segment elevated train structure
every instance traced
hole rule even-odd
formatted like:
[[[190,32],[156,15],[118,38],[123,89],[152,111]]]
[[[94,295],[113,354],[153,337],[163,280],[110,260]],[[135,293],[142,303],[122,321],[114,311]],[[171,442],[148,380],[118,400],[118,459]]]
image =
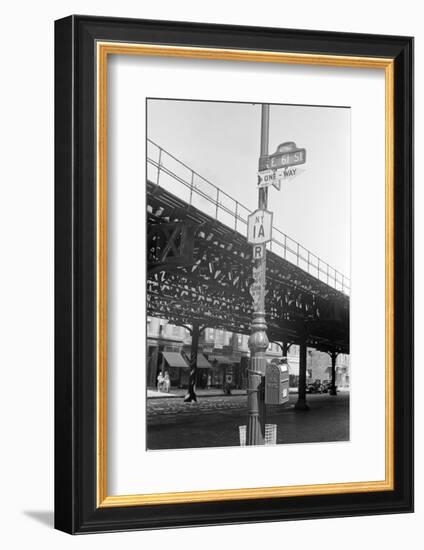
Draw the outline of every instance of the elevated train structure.
[[[198,334],[206,327],[222,329],[242,334],[249,334],[253,310],[250,289],[252,282],[252,247],[246,240],[246,222],[249,210],[153,142],[149,142],[146,196],[147,210],[147,315],[165,319],[174,324],[188,327],[192,334],[193,348],[197,348]],[[334,367],[337,354],[349,354],[349,280],[320,259],[274,227],[272,242],[268,244],[266,278],[266,310],[268,340],[281,342],[286,346],[294,343],[329,353]],[[193,368],[198,349],[192,349]]]

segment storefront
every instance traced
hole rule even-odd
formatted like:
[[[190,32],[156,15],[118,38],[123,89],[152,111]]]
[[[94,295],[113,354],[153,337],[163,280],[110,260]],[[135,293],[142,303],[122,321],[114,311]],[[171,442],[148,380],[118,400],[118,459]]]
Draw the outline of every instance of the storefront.
[[[183,352],[162,352],[164,364],[163,371],[168,370],[171,382],[171,387],[179,387],[181,388],[188,387],[190,374],[189,361],[189,357]],[[211,365],[202,353],[197,354],[197,363],[196,386],[202,388],[207,388],[208,374],[211,369]]]
[[[171,387],[180,385],[181,376],[183,371],[186,370],[188,371],[188,364],[180,352],[163,351],[162,354],[162,361],[161,368],[162,372],[168,371],[171,383]]]
[[[208,356],[208,361],[212,364],[210,386],[212,387],[223,388],[226,383],[231,388],[241,389],[246,387],[245,378],[246,380],[246,367],[248,363],[248,357],[240,357],[236,358],[228,355],[222,355],[212,354]]]

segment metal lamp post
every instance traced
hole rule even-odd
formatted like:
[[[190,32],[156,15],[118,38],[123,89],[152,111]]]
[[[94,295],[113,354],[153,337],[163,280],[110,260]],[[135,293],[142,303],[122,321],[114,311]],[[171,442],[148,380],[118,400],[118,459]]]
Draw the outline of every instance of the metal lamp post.
[[[288,181],[296,175],[296,169],[287,170],[288,168],[306,163],[306,149],[297,147],[295,142],[284,142],[279,145],[275,153],[269,156],[269,104],[263,104],[261,115],[261,140],[258,173],[258,208],[248,216],[247,231],[247,241],[253,245],[253,283],[250,288],[253,301],[253,316],[250,335],[248,343],[251,354],[250,364],[248,372],[248,406],[247,445],[259,445],[264,443],[265,431],[265,384],[267,376],[266,352],[268,345],[265,305],[266,285],[266,243],[272,240],[272,213],[267,210],[268,202],[268,188],[270,184],[280,191],[282,181]],[[267,393],[267,403],[281,404],[288,401],[288,377],[280,370],[279,392]]]
[[[262,244],[263,250],[261,257],[255,260],[254,271],[254,277],[257,288],[257,294],[254,300],[254,309],[250,334],[248,344],[251,355],[248,373],[248,409],[247,436],[247,445],[259,445],[264,444],[265,432],[265,408],[263,383],[262,378],[265,374],[266,362],[265,354],[269,344],[266,331],[267,327],[265,316],[266,259],[265,244]],[[269,124],[269,105],[263,103],[261,121],[261,143],[260,152],[261,158],[268,156]],[[268,187],[259,188],[258,208],[266,211],[268,200]]]

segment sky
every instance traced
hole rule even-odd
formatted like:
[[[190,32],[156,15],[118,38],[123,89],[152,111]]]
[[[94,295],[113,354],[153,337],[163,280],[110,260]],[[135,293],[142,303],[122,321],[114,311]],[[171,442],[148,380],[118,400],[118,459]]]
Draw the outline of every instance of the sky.
[[[272,104],[270,108],[269,141],[269,154],[274,153],[281,142],[294,141],[298,147],[306,149],[306,163],[302,166],[303,172],[290,182],[283,184],[280,191],[272,187],[269,192],[268,207],[274,214],[274,226],[285,233],[345,275],[350,277],[350,109],[342,107],[279,105]],[[257,173],[260,150],[261,104],[149,99],[147,103],[147,136],[220,188],[253,211],[257,206],[258,195],[257,184]]]

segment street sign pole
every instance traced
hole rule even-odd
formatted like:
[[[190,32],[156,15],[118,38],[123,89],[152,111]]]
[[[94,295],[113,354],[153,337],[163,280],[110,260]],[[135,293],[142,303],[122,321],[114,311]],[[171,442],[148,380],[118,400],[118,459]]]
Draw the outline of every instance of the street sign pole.
[[[248,374],[248,412],[246,445],[259,445],[264,444],[265,434],[265,411],[264,388],[264,379],[266,367],[266,353],[269,343],[266,331],[267,327],[265,316],[266,272],[266,252],[254,257],[254,277],[258,290],[255,302],[250,335],[248,343],[250,351],[250,362]],[[263,103],[261,117],[261,141],[260,158],[268,156],[269,140],[269,105]],[[266,211],[268,202],[268,187],[258,188],[259,193],[258,200],[258,209]]]

